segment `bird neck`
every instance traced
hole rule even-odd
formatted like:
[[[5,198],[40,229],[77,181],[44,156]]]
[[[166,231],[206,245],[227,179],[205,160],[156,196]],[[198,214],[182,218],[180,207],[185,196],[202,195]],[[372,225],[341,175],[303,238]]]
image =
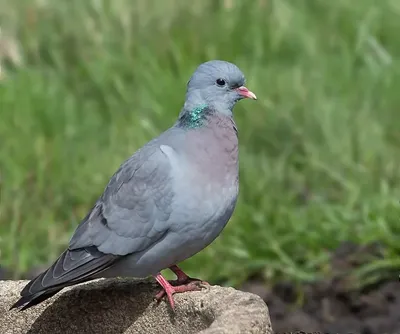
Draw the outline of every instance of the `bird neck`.
[[[204,103],[192,106],[188,110],[185,105],[179,116],[178,122],[178,126],[189,129],[199,128],[205,125],[209,117],[213,114],[213,111],[207,104]]]
[[[214,100],[210,100],[199,90],[189,90],[186,95],[186,100],[179,116],[177,124],[183,128],[199,128],[205,126],[209,120],[211,116],[218,114],[224,115],[225,116],[232,117],[232,110],[233,106],[227,105],[224,102],[218,103]]]

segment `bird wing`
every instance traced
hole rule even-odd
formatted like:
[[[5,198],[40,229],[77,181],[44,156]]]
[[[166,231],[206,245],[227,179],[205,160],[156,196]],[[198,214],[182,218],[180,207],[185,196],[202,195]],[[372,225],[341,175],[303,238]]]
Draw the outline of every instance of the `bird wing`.
[[[29,307],[47,298],[66,286],[90,280],[97,274],[113,265],[125,255],[142,251],[162,238],[168,231],[167,221],[171,212],[171,203],[173,196],[171,177],[171,165],[168,158],[158,145],[149,145],[136,152],[131,158],[124,162],[111,179],[103,194],[89,213],[78,226],[70,241],[68,249],[64,251],[51,267],[30,282],[21,292],[22,297],[13,307],[19,306],[29,302]]]
[[[108,254],[122,256],[144,250],[162,238],[168,230],[167,222],[171,213],[171,204],[174,194],[172,189],[171,174],[171,165],[168,157],[158,145],[153,145],[140,150],[123,164],[111,179],[103,194],[87,217],[78,227],[70,241],[69,249],[72,250],[95,245],[99,251]]]

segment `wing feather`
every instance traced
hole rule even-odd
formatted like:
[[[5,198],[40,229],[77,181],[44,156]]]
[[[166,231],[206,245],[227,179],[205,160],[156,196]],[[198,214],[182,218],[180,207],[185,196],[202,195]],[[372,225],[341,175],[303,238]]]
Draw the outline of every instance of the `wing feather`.
[[[171,212],[170,204],[174,195],[171,183],[171,166],[168,159],[158,147],[144,151],[140,151],[129,160],[125,162],[111,179],[103,195],[97,202],[90,214],[78,227],[71,240],[69,246],[69,250],[91,246],[95,246],[103,253],[123,256],[144,250],[163,236],[168,227],[166,223],[170,216]]]

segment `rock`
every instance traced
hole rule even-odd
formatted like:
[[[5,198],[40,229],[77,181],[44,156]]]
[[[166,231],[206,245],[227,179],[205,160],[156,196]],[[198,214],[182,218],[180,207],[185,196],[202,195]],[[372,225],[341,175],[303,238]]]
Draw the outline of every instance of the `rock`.
[[[253,294],[238,291],[232,288],[213,286],[198,292],[191,292],[175,295],[176,306],[174,312],[164,300],[157,304],[152,298],[160,288],[156,283],[126,279],[103,279],[65,289],[48,300],[23,312],[16,310],[9,311],[9,307],[18,299],[19,293],[28,281],[0,281],[0,333],[5,334],[30,333],[28,334],[53,333],[75,334],[94,333],[98,334],[105,333],[199,333],[203,334],[248,333],[272,334],[268,308],[261,298]]]

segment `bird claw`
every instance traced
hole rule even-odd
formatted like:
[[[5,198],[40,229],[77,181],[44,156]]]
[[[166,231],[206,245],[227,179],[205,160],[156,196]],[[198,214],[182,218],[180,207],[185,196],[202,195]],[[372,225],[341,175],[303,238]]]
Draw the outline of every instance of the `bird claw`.
[[[210,285],[208,282],[204,281],[201,280],[196,278],[192,278],[188,276],[183,279],[178,279],[169,281],[172,286],[176,286],[185,285],[189,284],[193,282],[200,282],[205,285]]]
[[[196,279],[190,279],[192,280],[187,283],[178,285],[172,285],[171,283],[171,288],[166,290],[165,288],[161,290],[155,295],[154,299],[158,302],[160,302],[163,298],[163,297],[167,296],[170,301],[172,308],[173,306],[173,301],[171,304],[172,296],[173,294],[177,293],[181,293],[191,291],[200,291],[204,288],[209,288],[210,284],[207,282]]]

